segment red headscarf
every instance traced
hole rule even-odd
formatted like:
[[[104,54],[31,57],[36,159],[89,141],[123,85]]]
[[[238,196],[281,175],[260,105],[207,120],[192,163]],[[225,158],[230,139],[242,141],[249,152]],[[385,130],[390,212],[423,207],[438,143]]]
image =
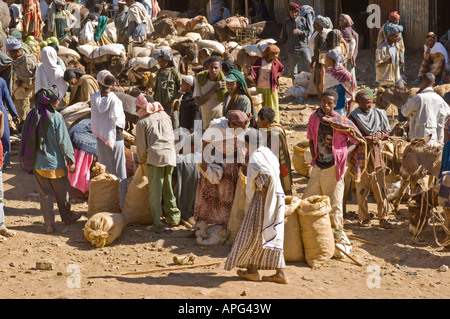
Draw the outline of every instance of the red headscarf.
[[[266,58],[270,55],[272,54],[276,54],[280,52],[280,51],[279,47],[273,44],[269,44],[264,50],[262,53],[263,57]]]
[[[395,12],[391,12],[389,15],[389,21],[392,22],[396,20],[400,20],[400,16],[398,12],[399,11],[393,11]]]

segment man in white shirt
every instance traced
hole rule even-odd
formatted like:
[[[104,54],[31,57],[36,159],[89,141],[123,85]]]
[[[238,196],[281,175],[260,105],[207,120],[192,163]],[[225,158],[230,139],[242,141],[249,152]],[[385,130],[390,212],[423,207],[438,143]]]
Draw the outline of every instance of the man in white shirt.
[[[412,139],[416,137],[421,138],[431,135],[431,140],[427,143],[430,145],[442,145],[444,142],[444,135],[445,124],[450,116],[450,107],[440,95],[434,92],[433,87],[435,83],[435,77],[433,73],[426,73],[421,80],[421,87],[418,93],[414,97],[410,98],[402,108],[401,113],[410,119],[409,138]]]

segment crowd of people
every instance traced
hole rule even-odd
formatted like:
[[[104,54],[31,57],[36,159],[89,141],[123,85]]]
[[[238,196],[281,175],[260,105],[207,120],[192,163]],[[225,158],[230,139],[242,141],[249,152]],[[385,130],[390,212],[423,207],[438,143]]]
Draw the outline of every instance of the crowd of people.
[[[356,74],[359,39],[351,17],[343,13],[339,18],[339,25],[335,29],[330,18],[315,14],[314,8],[291,3],[278,42],[269,44],[251,67],[249,74],[243,74],[233,61],[212,55],[197,74],[182,75],[174,63],[172,50],[164,49],[154,53],[159,67],[152,96],[140,94],[133,105],[139,118],[135,132],[136,149],[135,162],[147,168],[150,211],[154,221],[149,230],[158,233],[170,231],[182,221],[227,226],[236,194],[236,187],[240,174],[246,175],[246,214],[225,265],[228,270],[239,267],[238,276],[248,280],[260,280],[258,269],[277,270],[273,276],[263,276],[262,280],[287,284],[283,251],[285,197],[294,195],[291,157],[279,105],[279,79],[283,76],[294,80],[303,70],[312,74],[307,92],[297,102],[307,103],[312,95],[318,95],[321,104],[309,119],[307,133],[312,157],[310,177],[302,198],[318,195],[329,196],[331,208],[329,213],[332,230],[338,239],[344,229],[343,199],[346,173],[355,179],[359,221],[362,227],[369,227],[373,220],[368,210],[368,193],[373,192],[377,204],[379,227],[392,227],[388,219],[389,208],[384,177],[385,164],[381,155],[381,144],[391,134],[391,126],[385,111],[374,107],[374,91],[367,88],[358,90]],[[62,42],[76,25],[84,42],[104,44],[109,41],[104,32],[107,20],[100,6],[81,23],[66,8],[67,3],[62,0],[29,1],[24,3],[19,22],[17,12],[11,8],[11,25],[7,28],[6,53],[0,53],[1,63],[11,67],[8,77],[0,77],[0,133],[2,137],[0,162],[4,168],[10,165],[9,116],[22,127],[19,156],[22,167],[34,175],[47,234],[55,232],[54,197],[62,220],[67,226],[76,222],[83,214],[71,212],[69,198],[70,176],[83,164],[88,171],[91,167],[80,160],[84,153],[74,146],[68,129],[58,109],[64,96],[68,106],[81,102],[90,102],[90,127],[96,143],[96,160],[119,179],[118,204],[123,208],[127,192],[127,166],[124,137],[126,122],[123,102],[113,93],[117,80],[108,69],[91,76],[77,69],[68,69],[58,55],[58,46],[46,45],[40,52],[40,60],[26,47],[25,40],[30,35],[41,40],[51,34]],[[426,37],[424,57],[418,76],[421,86],[419,93],[400,108],[399,121],[409,121],[409,138],[432,136],[431,143],[444,144],[446,123],[450,117],[450,106],[431,87],[445,81],[448,64],[448,37],[442,37],[443,45],[433,32]],[[393,11],[380,31],[375,55],[376,79],[380,85],[403,84],[402,72],[405,62],[405,48],[399,14]],[[152,20],[160,10],[156,0],[119,1],[115,21],[119,41],[127,47],[129,42],[143,42],[153,30]],[[250,12],[254,19],[267,20],[270,16],[262,1],[253,1]],[[15,234],[4,225],[3,204],[0,204],[0,235],[11,236]],[[252,96],[254,92],[262,95],[262,109],[256,110]],[[281,47],[287,50],[287,69],[280,60]],[[228,11],[222,10],[219,22]]]

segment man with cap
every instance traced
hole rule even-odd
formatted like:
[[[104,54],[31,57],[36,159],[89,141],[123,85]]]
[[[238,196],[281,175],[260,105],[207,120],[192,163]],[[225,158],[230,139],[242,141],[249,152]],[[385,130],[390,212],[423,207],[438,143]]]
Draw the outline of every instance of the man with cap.
[[[301,11],[301,7],[292,1],[289,5],[289,17],[283,23],[280,40],[276,45],[280,47],[285,44],[288,55],[289,71],[289,75],[292,79],[294,81],[298,74],[302,71],[309,71],[309,66],[311,62],[311,58],[308,46],[308,39],[311,35],[307,25],[306,19],[300,15]]]
[[[369,227],[371,223],[367,198],[371,190],[377,203],[379,226],[383,228],[390,228],[391,224],[387,221],[389,206],[387,198],[384,174],[385,164],[382,157],[381,151],[382,141],[388,138],[391,130],[388,118],[385,111],[374,107],[373,100],[374,92],[370,89],[365,89],[360,91],[356,95],[356,101],[359,107],[350,113],[349,118],[358,128],[366,140],[368,146],[367,151],[369,157],[366,168],[361,177],[360,181],[356,183],[356,195],[358,203],[358,214],[360,221],[362,227]]]
[[[11,92],[13,96],[15,104],[20,120],[24,121],[28,113],[34,106],[34,102],[33,95],[35,91],[35,84],[34,86],[36,71],[37,71],[38,63],[34,55],[26,53],[22,48],[21,40],[16,38],[11,38],[7,40],[7,46],[6,44],[8,55],[13,59],[12,66],[14,75],[13,92]]]
[[[380,45],[376,50],[375,56],[376,74],[376,81],[381,85],[397,84],[403,86],[404,84],[400,71],[403,60],[401,52],[401,48],[399,42],[403,28],[401,25],[391,23],[386,27],[387,35],[387,40]]]
[[[175,100],[179,99],[182,79],[182,77],[173,60],[173,54],[170,48],[157,51],[153,56],[158,60],[159,68],[156,74],[156,80],[154,92],[154,99],[160,103],[164,108],[165,112],[171,117],[174,130],[179,126],[179,110],[175,108]]]
[[[408,100],[405,105],[402,106],[401,111],[402,114],[410,119],[409,138],[412,139],[416,137],[421,138],[431,135],[431,138],[428,144],[438,146],[443,144],[444,140],[444,132],[445,124],[450,117],[450,107],[441,96],[434,91],[433,87],[435,83],[435,77],[433,73],[426,73],[421,80],[421,85],[420,89],[416,95]]]

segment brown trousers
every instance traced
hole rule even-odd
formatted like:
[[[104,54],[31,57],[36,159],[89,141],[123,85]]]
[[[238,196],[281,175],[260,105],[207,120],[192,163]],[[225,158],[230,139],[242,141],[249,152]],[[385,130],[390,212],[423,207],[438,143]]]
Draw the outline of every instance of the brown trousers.
[[[356,183],[356,194],[358,205],[358,213],[360,221],[370,218],[368,207],[368,196],[370,191],[372,190],[377,206],[378,216],[377,214],[378,219],[382,220],[387,219],[389,209],[389,205],[386,194],[386,189],[384,175],[384,168],[380,168],[371,174],[364,172],[359,183]]]

